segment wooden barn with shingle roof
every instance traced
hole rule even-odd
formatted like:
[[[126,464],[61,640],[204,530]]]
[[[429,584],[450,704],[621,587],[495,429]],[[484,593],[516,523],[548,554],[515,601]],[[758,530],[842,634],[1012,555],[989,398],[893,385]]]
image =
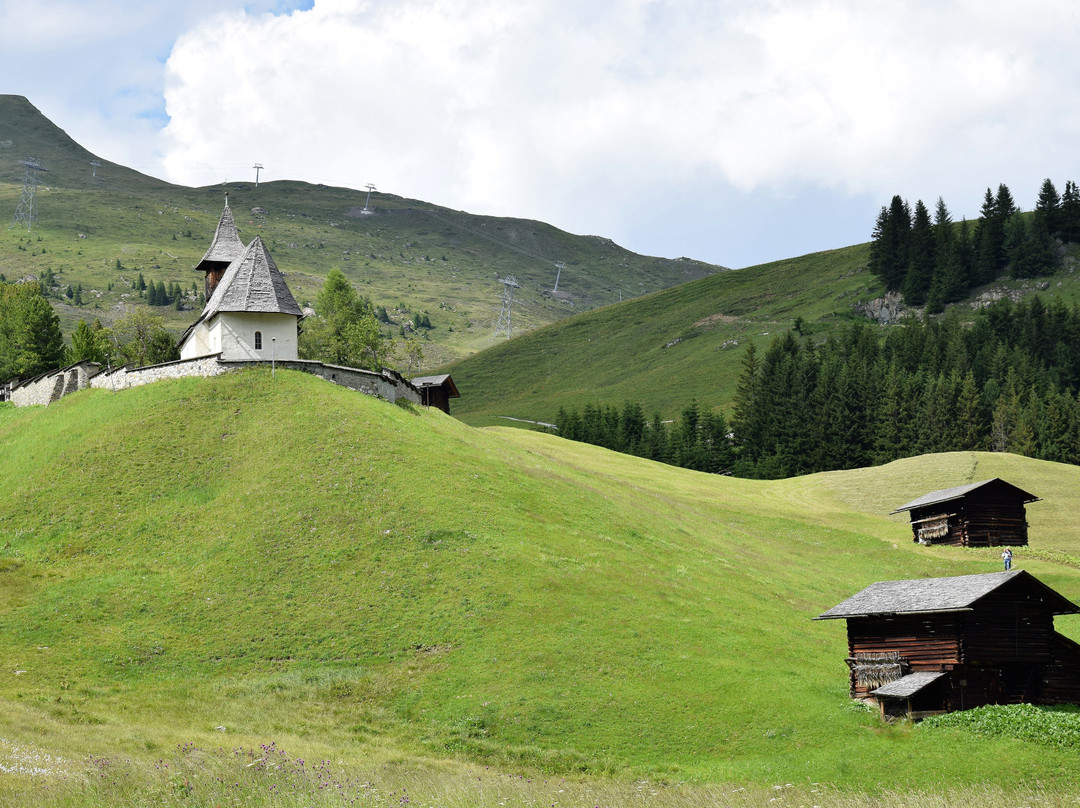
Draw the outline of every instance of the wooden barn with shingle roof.
[[[420,376],[410,379],[411,383],[420,390],[422,405],[436,407],[449,415],[450,408],[449,398],[460,398],[460,394],[449,373],[439,375]]]
[[[1028,536],[1025,505],[1029,503],[1039,501],[1038,497],[998,478],[930,492],[895,509],[892,513],[910,512],[913,541],[928,545],[939,544],[970,547],[1004,546],[1024,546],[1028,544]]]
[[[1025,571],[1016,571],[927,579],[876,582],[814,619],[846,619],[851,697],[878,703],[884,716],[904,715],[916,717],[992,704],[1017,703],[1080,703],[1080,646],[1054,631],[1054,616],[1080,613],[1080,608]]]

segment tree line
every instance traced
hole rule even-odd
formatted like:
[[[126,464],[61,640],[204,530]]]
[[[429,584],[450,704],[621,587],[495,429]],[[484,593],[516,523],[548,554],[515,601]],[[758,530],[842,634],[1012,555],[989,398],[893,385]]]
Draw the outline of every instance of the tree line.
[[[586,404],[581,411],[560,407],[555,424],[557,432],[562,437],[589,443],[617,451],[685,468],[714,473],[726,473],[734,460],[733,446],[725,416],[720,412],[702,412],[695,401],[687,405],[675,422],[668,423],[656,412],[649,421],[639,403],[626,402],[621,410],[613,406]]]
[[[1021,214],[1007,185],[999,184],[996,194],[987,187],[978,221],[971,227],[965,219],[956,225],[943,199],[939,197],[932,215],[921,199],[913,207],[898,195],[879,212],[872,235],[868,268],[883,281],[888,290],[900,292],[911,306],[926,305],[929,312],[940,313],[946,304],[964,299],[971,288],[991,282],[1005,272],[1014,278],[1028,278],[1054,272],[1060,260],[1059,243],[1080,243],[1080,190],[1074,182],[1068,181],[1060,195],[1051,179],[1045,179],[1040,188],[1035,208],[1031,215]]]
[[[763,353],[751,345],[744,356],[729,423],[720,411],[703,411],[693,402],[674,423],[664,423],[658,414],[647,422],[640,405],[628,401],[622,408],[587,404],[582,411],[560,408],[555,423],[560,436],[679,466],[716,473],[772,479],[822,471],[870,466],[924,453],[970,450],[1006,451],[1048,460],[1080,465],[1080,309],[1055,300],[1046,305],[1038,296],[1015,304],[1005,299],[977,312],[973,323],[963,323],[956,314],[912,321],[885,331],[857,321],[820,343],[793,330],[777,337]]]
[[[1042,459],[1080,464],[1080,309],[1055,300],[1046,305],[1038,296],[1016,304],[1005,299],[979,311],[970,325],[952,314],[909,322],[882,335],[878,329],[857,321],[820,345],[789,330],[760,355],[752,345],[746,351],[733,405],[734,473],[744,476],[772,478],[885,463],[898,458],[932,452],[971,450],[1008,451]]]

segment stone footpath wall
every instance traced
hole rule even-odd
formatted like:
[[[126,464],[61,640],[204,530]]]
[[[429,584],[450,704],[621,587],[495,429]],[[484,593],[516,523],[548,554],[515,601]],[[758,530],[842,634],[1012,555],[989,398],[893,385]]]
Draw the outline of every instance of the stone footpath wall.
[[[115,369],[111,372],[102,372],[90,379],[89,386],[117,391],[158,381],[195,376],[207,377],[219,375],[231,369],[222,367],[216,355],[193,359],[181,360],[155,365],[140,367],[125,366]]]
[[[47,405],[67,394],[88,386],[93,376],[99,372],[100,366],[92,362],[81,362],[66,368],[41,375],[13,387],[11,391],[11,401],[16,406]]]
[[[190,377],[209,377],[253,366],[267,367],[270,363],[259,361],[220,361],[219,354],[143,367],[124,366],[110,371],[101,371],[99,365],[85,362],[37,377],[13,388],[11,401],[17,406],[46,405],[69,393],[89,387],[118,391],[167,379]],[[278,368],[305,372],[344,387],[394,403],[400,400],[421,404],[420,391],[396,371],[384,369],[382,373],[347,367],[330,365],[310,360],[287,360],[275,362]]]

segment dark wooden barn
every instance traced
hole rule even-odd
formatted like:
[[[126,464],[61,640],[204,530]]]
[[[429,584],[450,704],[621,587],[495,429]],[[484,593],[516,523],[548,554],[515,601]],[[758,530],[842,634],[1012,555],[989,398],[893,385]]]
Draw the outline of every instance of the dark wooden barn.
[[[449,398],[461,398],[457,388],[449,374],[415,377],[409,381],[420,390],[421,398],[421,404],[436,407],[449,414],[450,410],[449,403]]]
[[[879,582],[872,585],[814,619],[847,619],[850,696],[879,704],[883,716],[919,717],[991,704],[1024,703],[1045,704],[1080,703],[1080,646],[1054,631],[1054,615],[1080,613],[1080,608],[1023,570],[953,577]]]
[[[998,478],[928,493],[895,509],[893,514],[909,510],[914,541],[924,544],[941,544],[970,547],[998,546],[1003,545],[1022,546],[1028,544],[1028,536],[1025,505],[1039,500],[1035,496],[1005,481]]]

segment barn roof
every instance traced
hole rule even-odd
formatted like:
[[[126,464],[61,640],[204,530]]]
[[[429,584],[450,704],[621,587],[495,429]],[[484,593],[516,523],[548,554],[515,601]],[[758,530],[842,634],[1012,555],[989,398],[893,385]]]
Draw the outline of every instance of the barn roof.
[[[983,487],[993,485],[998,488],[1002,488],[1004,493],[1011,493],[1026,503],[1038,501],[1039,498],[999,478],[994,478],[988,480],[931,492],[896,508],[892,513],[907,511],[917,508],[963,498],[972,492]]]
[[[1015,580],[1020,585],[1032,589],[1047,602],[1052,614],[1080,613],[1080,608],[1023,570],[938,578],[891,581],[874,583],[816,618],[821,619],[854,618],[889,615],[965,611],[971,610],[978,601]]]
[[[234,218],[226,197],[226,202],[210,246],[196,267],[196,271],[206,271],[206,264],[229,264],[241,255],[245,249],[244,245],[238,234]]]
[[[906,675],[896,680],[871,691],[872,695],[879,697],[894,698],[908,698],[934,682],[947,675],[946,672],[917,671]]]
[[[423,376],[414,377],[409,381],[418,388],[435,387],[446,387],[448,398],[460,398],[460,395],[452,379],[449,374],[443,374],[439,375]]]

